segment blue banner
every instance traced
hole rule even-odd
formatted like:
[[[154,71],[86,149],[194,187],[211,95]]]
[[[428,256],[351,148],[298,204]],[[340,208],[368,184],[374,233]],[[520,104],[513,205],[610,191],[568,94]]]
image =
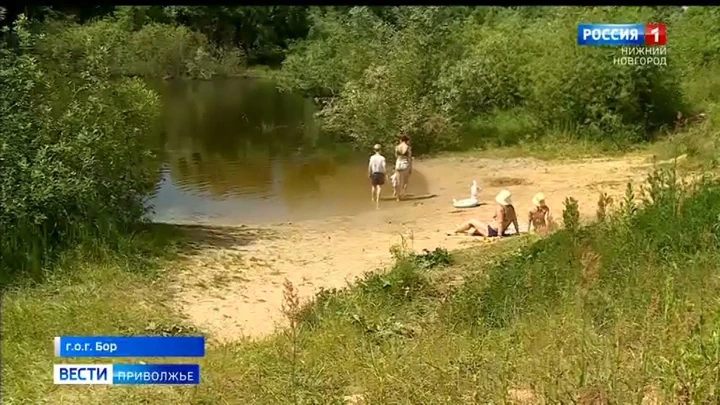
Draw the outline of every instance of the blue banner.
[[[169,337],[149,336],[118,337],[114,336],[66,336],[55,338],[55,357],[69,358],[81,357],[205,357],[205,338],[181,336]]]
[[[196,385],[200,383],[200,366],[196,364],[54,364],[53,378],[56,385],[178,385]]]
[[[580,24],[578,27],[578,45],[583,46],[625,46],[629,47],[645,45],[645,24]]]
[[[112,364],[112,385],[119,385],[196,385],[200,383],[200,366],[196,364]]]

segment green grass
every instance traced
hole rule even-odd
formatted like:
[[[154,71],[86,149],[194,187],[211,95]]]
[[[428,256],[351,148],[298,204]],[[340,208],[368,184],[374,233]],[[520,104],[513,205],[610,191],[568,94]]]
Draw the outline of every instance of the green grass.
[[[680,166],[684,171],[711,170],[717,168],[720,161],[720,155],[718,155],[718,141],[720,133],[716,128],[720,128],[720,103],[714,103],[707,108],[706,117],[703,121],[684,130],[674,134],[653,145],[649,150],[661,160],[683,155],[686,157]]]
[[[555,135],[535,141],[521,142],[512,145],[502,146],[475,147],[459,151],[438,152],[432,156],[473,157],[496,159],[533,158],[548,161],[574,160],[592,158],[616,158],[626,156],[630,154],[653,152],[656,146],[642,144],[620,147],[613,147],[609,145],[603,145],[596,142],[578,140],[567,135]],[[669,147],[666,152],[670,153]]]
[[[717,140],[720,136],[717,130],[720,113],[720,104],[711,104],[707,111],[707,117],[705,121],[662,136],[657,142],[626,145],[617,145],[580,140],[570,133],[561,132],[546,135],[530,141],[520,141],[502,146],[490,144],[486,147],[473,147],[460,151],[439,152],[434,156],[449,156],[460,157],[469,156],[495,159],[532,158],[549,161],[573,160],[591,158],[616,158],[634,154],[652,155],[658,160],[667,160],[686,155],[687,159],[678,167],[684,172],[718,167],[720,158],[717,154]]]
[[[344,295],[357,310],[329,323],[322,319],[322,333],[302,332],[298,344],[301,349],[297,363],[298,375],[294,384],[290,379],[289,355],[293,339],[284,334],[260,343],[245,342],[213,347],[202,361],[202,385],[196,388],[136,387],[116,387],[112,388],[53,386],[51,374],[53,361],[52,342],[55,336],[73,334],[126,334],[193,333],[193,328],[185,323],[169,305],[170,295],[163,280],[169,275],[156,272],[158,261],[141,261],[137,268],[128,260],[74,257],[44,281],[33,285],[22,282],[5,292],[3,299],[3,373],[5,377],[2,394],[5,403],[98,403],[158,403],[168,401],[203,404],[232,403],[241,399],[254,403],[290,403],[295,395],[311,402],[330,403],[353,391],[344,374],[354,374],[361,379],[373,379],[376,371],[371,364],[378,348],[365,352],[362,348],[376,345],[372,340],[365,342],[366,332],[354,324],[358,318],[380,339],[386,334],[391,338],[404,330],[405,325],[393,322],[385,312],[391,307],[399,310],[395,317],[414,316],[419,324],[424,322],[418,317],[437,306],[432,297],[425,296],[412,307],[398,306],[393,297],[406,297],[406,287],[415,281],[424,294],[431,284],[417,277],[413,266],[400,267],[386,276],[375,275],[364,281],[358,295]],[[446,284],[467,271],[461,263],[435,275]],[[430,254],[415,261],[418,266],[431,267],[446,262],[447,256]],[[318,367],[334,358],[336,376],[328,380]],[[489,257],[498,257],[501,251],[485,249]],[[309,325],[313,315],[309,311],[305,316]],[[66,362],[86,362],[83,358]],[[167,253],[156,249],[154,255]],[[83,261],[92,264],[72,265]],[[100,363],[105,361],[92,359],[88,361]]]
[[[483,148],[478,148],[451,154],[455,156],[470,155],[477,157],[496,159],[523,158],[534,158],[548,161],[552,160],[556,161],[581,159],[585,158],[616,157],[622,156],[630,153],[643,150],[641,146],[624,149],[607,149],[595,143],[572,140],[557,140],[553,141],[546,141],[522,143],[516,145],[499,147]]]

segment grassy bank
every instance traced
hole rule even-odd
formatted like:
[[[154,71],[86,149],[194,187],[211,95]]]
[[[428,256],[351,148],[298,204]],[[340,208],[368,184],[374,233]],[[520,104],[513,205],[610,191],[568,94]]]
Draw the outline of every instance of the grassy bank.
[[[606,211],[610,213],[591,225],[567,228],[540,240],[534,237],[517,238],[506,244],[447,255],[442,251],[420,257],[396,249],[397,263],[388,273],[370,274],[349,290],[323,292],[311,307],[293,308],[292,286],[287,286],[288,318],[295,320],[295,327],[259,343],[242,342],[212,347],[203,361],[203,384],[196,388],[130,388],[52,387],[49,378],[52,336],[76,333],[151,333],[191,331],[168,306],[163,280],[170,275],[136,271],[151,265],[137,266],[124,261],[82,260],[89,265],[70,268],[35,286],[25,286],[5,292],[3,307],[3,399],[9,403],[68,403],[82,399],[83,403],[105,403],[109,401],[201,403],[342,403],[348,395],[361,395],[370,403],[483,403],[508,401],[515,397],[543,398],[549,403],[577,401],[584,403],[636,403],[645,398],[667,403],[701,403],[717,397],[720,340],[718,336],[720,305],[716,264],[720,256],[717,213],[720,208],[720,183],[710,180],[690,186],[677,185],[673,172],[657,172],[646,184],[647,195],[628,198]],[[569,224],[577,211],[569,207],[563,215]]]
[[[669,158],[677,155],[671,155],[681,150],[672,145],[661,143],[641,143],[626,147],[622,149],[608,148],[595,142],[579,140],[573,138],[557,136],[531,142],[522,142],[512,145],[475,147],[465,150],[441,151],[429,154],[429,156],[447,157],[451,156],[456,157],[479,157],[495,159],[530,158],[552,161],[569,160],[587,158],[619,157],[634,153],[644,153],[650,151],[656,151]]]

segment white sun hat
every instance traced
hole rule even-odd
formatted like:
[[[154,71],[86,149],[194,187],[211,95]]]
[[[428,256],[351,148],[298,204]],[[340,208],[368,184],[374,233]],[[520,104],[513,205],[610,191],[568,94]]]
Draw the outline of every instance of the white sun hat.
[[[542,193],[537,193],[532,199],[532,201],[533,205],[537,206],[537,207],[546,205],[545,204],[545,195]]]
[[[495,198],[496,202],[500,204],[500,205],[507,206],[512,204],[512,194],[510,191],[506,190],[501,190]]]

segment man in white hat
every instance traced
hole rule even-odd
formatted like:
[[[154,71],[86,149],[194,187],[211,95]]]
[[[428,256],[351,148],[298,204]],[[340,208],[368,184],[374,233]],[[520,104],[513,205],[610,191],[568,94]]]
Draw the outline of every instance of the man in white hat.
[[[475,219],[471,219],[457,227],[454,233],[466,233],[471,236],[479,235],[486,237],[494,237],[505,236],[505,233],[510,224],[514,225],[516,235],[520,233],[515,209],[512,203],[512,195],[510,191],[506,190],[502,190],[495,198],[498,205],[496,212],[493,218],[497,224],[493,227]]]
[[[534,228],[536,231],[543,232],[549,230],[552,223],[552,218],[549,207],[546,205],[545,196],[543,193],[537,193],[532,199],[533,208],[529,211],[528,224],[528,233]]]

